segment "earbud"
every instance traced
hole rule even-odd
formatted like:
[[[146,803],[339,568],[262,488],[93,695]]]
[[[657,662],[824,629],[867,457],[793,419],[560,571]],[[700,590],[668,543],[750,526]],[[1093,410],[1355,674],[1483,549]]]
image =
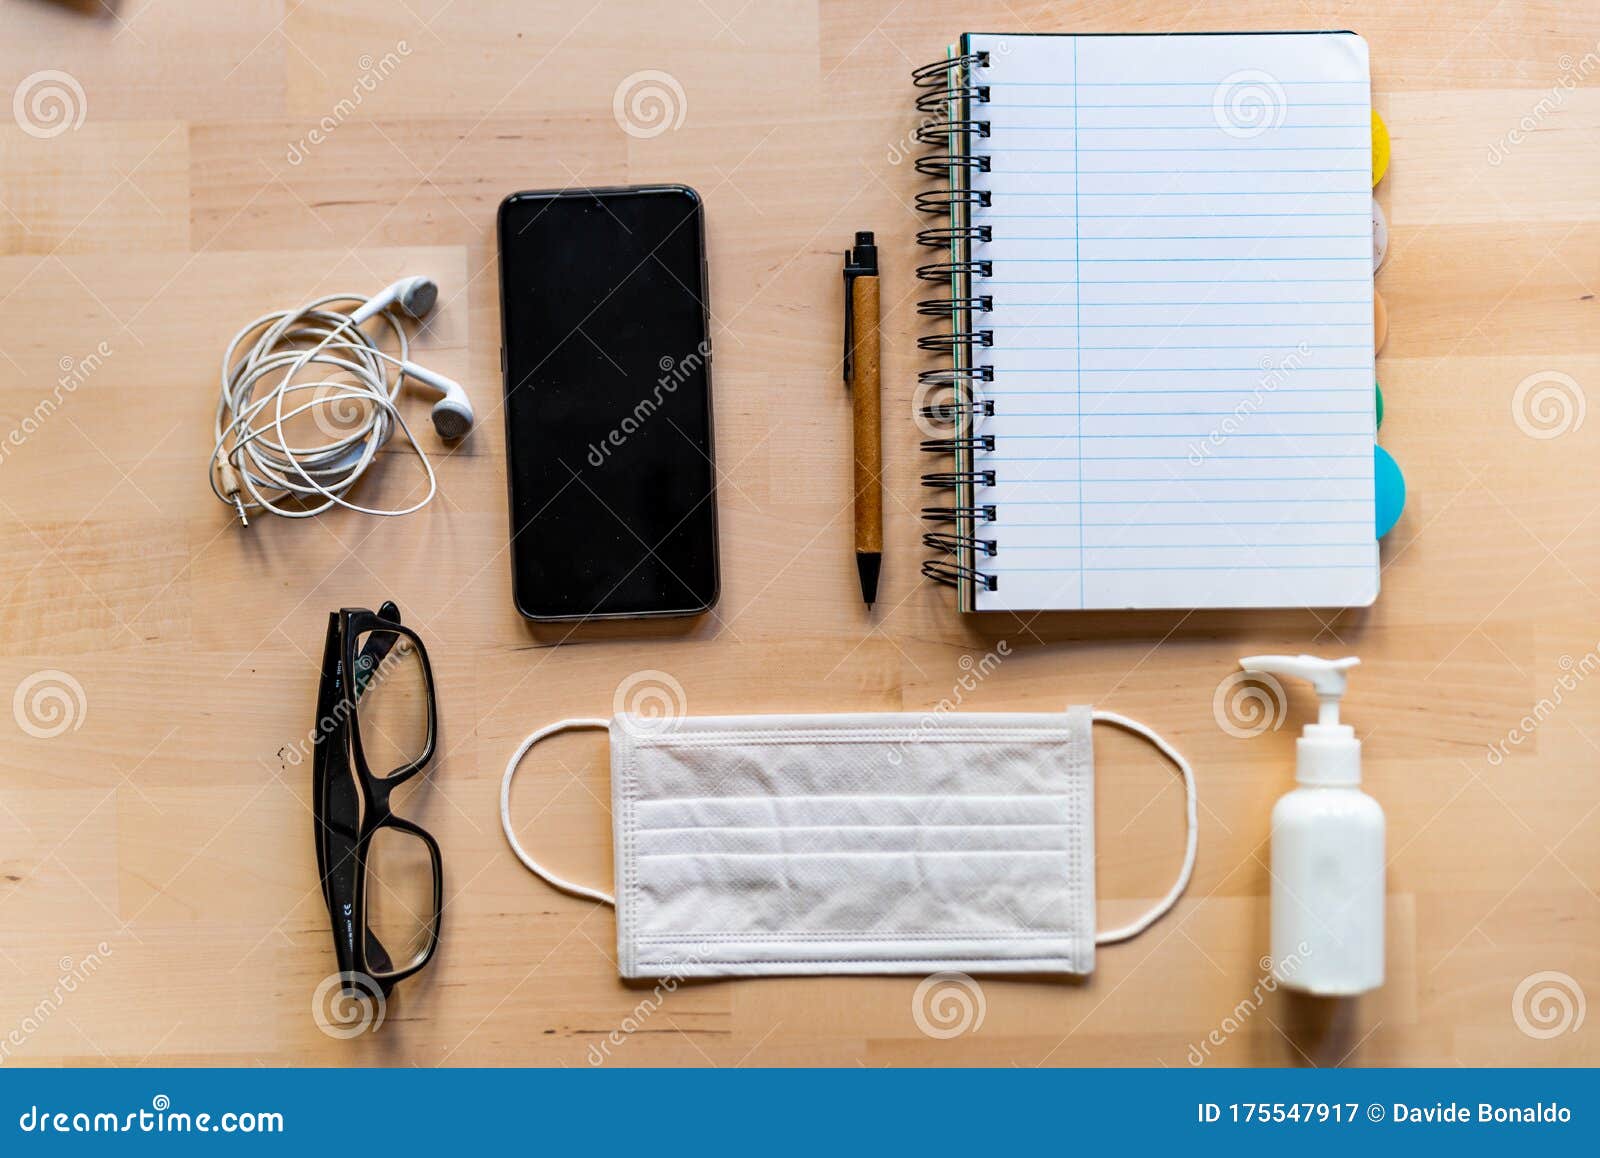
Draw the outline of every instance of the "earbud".
[[[403,361],[400,367],[404,374],[443,394],[430,413],[439,437],[448,440],[459,439],[469,431],[474,421],[474,413],[464,388],[453,380],[410,361]],[[350,314],[350,325],[358,326],[392,306],[414,320],[421,320],[437,303],[438,286],[424,275],[398,280]]]
[[[402,373],[443,394],[432,410],[431,415],[437,433],[442,439],[453,440],[462,437],[469,431],[474,421],[474,413],[469,399],[463,387],[452,379],[409,361],[403,361],[400,366]]]
[[[405,314],[415,320],[419,320],[431,310],[437,301],[438,288],[435,282],[423,275],[399,280],[389,286],[378,295],[370,299],[350,315],[350,324],[358,326],[392,306],[396,306]]]

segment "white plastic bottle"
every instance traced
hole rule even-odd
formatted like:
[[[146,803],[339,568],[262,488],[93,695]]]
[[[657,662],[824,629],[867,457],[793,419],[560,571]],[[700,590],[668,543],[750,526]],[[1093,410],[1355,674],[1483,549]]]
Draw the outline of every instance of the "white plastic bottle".
[[[1378,988],[1384,980],[1385,854],[1386,821],[1381,806],[1361,789],[1361,745],[1352,728],[1339,721],[1340,700],[1346,689],[1348,670],[1360,663],[1356,657],[1328,660],[1313,656],[1260,655],[1243,658],[1240,666],[1250,671],[1305,679],[1313,685],[1320,702],[1318,722],[1306,726],[1297,742],[1297,787],[1281,798],[1273,809],[1271,825],[1271,952],[1275,977],[1285,986],[1319,996],[1350,996]]]

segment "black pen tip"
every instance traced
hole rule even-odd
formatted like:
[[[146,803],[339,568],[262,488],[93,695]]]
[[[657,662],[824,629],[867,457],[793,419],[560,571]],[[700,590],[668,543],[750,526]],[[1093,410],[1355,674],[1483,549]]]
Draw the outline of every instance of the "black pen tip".
[[[858,552],[856,556],[863,598],[869,609],[875,603],[882,559],[881,552]]]

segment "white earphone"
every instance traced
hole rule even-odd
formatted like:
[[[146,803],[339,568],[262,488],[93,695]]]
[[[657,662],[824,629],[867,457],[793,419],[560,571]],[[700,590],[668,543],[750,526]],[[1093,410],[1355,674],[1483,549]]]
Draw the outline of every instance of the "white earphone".
[[[406,360],[399,365],[404,374],[442,393],[443,397],[437,402],[431,412],[432,421],[439,436],[447,440],[459,439],[469,431],[474,421],[474,413],[464,388],[454,380]]]
[[[402,374],[425,384],[443,395],[430,414],[439,437],[448,440],[459,439],[469,431],[475,420],[470,401],[463,387],[452,379],[408,360],[398,364]],[[414,320],[421,320],[437,304],[438,286],[428,277],[416,276],[395,282],[350,314],[350,325],[358,326],[392,306]]]
[[[224,356],[210,475],[213,491],[221,501],[233,505],[245,526],[251,509],[293,518],[311,517],[336,505],[364,513],[387,516],[408,514],[428,504],[437,489],[433,467],[399,412],[398,395],[407,377],[443,395],[431,413],[439,437],[456,440],[468,433],[475,419],[468,395],[458,382],[409,360],[408,338],[399,316],[420,320],[437,304],[438,287],[429,277],[402,278],[371,298],[335,293],[299,308],[263,315],[235,335]],[[425,471],[429,491],[419,502],[402,508],[367,508],[345,498],[398,426]],[[291,445],[284,421],[309,412],[326,441],[308,446]],[[398,346],[397,354],[386,352],[361,324],[380,317]],[[311,366],[328,367],[327,378],[295,380]],[[290,395],[301,395],[287,410],[284,403]]]
[[[350,315],[350,324],[358,326],[393,305],[397,305],[403,313],[415,320],[421,320],[436,304],[438,291],[436,283],[423,275],[399,280],[389,286],[378,295],[368,300]]]

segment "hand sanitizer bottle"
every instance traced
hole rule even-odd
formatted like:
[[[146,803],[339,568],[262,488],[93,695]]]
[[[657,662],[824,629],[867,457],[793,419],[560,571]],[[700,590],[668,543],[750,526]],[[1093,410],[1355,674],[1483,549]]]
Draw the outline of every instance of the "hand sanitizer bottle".
[[[1356,657],[1332,660],[1311,656],[1260,655],[1242,658],[1240,666],[1249,671],[1309,680],[1320,700],[1318,722],[1306,726],[1297,742],[1297,787],[1278,800],[1271,819],[1271,953],[1275,977],[1285,986],[1319,996],[1350,996],[1377,988],[1384,980],[1385,872],[1385,816],[1377,802],[1361,790],[1361,745],[1350,726],[1339,723],[1340,701],[1346,689],[1348,670],[1360,663]]]

